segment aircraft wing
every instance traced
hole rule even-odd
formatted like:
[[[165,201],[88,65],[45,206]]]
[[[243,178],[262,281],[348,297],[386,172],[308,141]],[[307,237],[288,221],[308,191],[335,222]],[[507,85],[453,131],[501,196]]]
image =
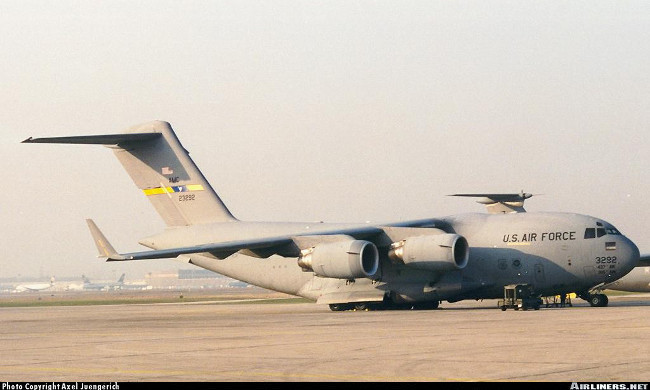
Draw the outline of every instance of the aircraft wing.
[[[226,257],[231,254],[240,250],[249,250],[251,251],[269,249],[271,254],[285,252],[281,248],[294,243],[294,237],[286,235],[282,236],[231,241],[159,250],[151,250],[131,253],[119,254],[111,245],[96,225],[91,219],[86,219],[94,241],[99,251],[99,257],[105,257],[109,261],[125,261],[170,258],[174,258],[184,254],[201,253],[209,252],[218,256],[216,257]],[[358,238],[379,234],[384,230],[373,226],[359,228],[341,229],[329,232],[320,232],[315,234],[320,235],[349,235]],[[300,251],[295,249],[291,251],[294,255],[298,255]]]
[[[650,266],[650,254],[644,254],[640,256],[640,259],[637,265],[637,267],[643,267]]]
[[[121,254],[117,253],[93,221],[90,219],[86,220],[101,257],[106,257],[108,261],[124,261],[169,258],[174,258],[184,254],[211,252],[233,252],[243,249],[255,249],[288,244],[292,242],[289,237],[276,237],[253,240],[242,240],[182,247],[160,250],[153,250]]]

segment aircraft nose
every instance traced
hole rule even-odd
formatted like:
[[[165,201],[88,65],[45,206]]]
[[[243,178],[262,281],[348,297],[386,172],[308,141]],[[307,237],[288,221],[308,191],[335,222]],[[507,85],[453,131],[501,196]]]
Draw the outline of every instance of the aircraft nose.
[[[626,237],[622,236],[619,244],[621,248],[618,252],[619,260],[619,264],[621,267],[620,271],[624,274],[626,274],[630,271],[637,266],[640,258],[640,252],[636,244]]]

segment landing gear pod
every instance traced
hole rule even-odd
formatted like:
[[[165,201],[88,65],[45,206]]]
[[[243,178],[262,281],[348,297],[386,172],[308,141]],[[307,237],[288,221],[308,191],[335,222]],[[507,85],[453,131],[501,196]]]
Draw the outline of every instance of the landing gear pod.
[[[321,244],[316,246],[302,251],[301,255],[298,260],[298,265],[306,271],[312,271],[318,276],[344,279],[367,278],[374,276],[378,269],[379,265],[379,260],[378,251],[375,245],[369,241],[359,240],[352,240]]]

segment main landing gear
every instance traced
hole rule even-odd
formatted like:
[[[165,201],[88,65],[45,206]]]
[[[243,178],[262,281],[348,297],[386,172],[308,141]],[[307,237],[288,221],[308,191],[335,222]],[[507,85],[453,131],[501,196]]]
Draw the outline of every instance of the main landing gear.
[[[364,311],[373,310],[382,304],[380,303],[356,302],[358,303],[344,303],[330,304],[329,306],[332,311]]]
[[[354,310],[358,311],[381,310],[431,310],[439,308],[439,301],[427,301],[429,302],[407,303],[400,304],[389,302],[367,302],[345,303],[330,304],[329,306],[332,311],[343,311]]]

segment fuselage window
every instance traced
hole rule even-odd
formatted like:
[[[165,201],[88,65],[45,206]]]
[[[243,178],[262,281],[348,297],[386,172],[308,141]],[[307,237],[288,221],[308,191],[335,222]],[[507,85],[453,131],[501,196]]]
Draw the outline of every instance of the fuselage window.
[[[584,239],[591,239],[596,237],[595,233],[595,229],[593,228],[587,228],[585,231]]]

